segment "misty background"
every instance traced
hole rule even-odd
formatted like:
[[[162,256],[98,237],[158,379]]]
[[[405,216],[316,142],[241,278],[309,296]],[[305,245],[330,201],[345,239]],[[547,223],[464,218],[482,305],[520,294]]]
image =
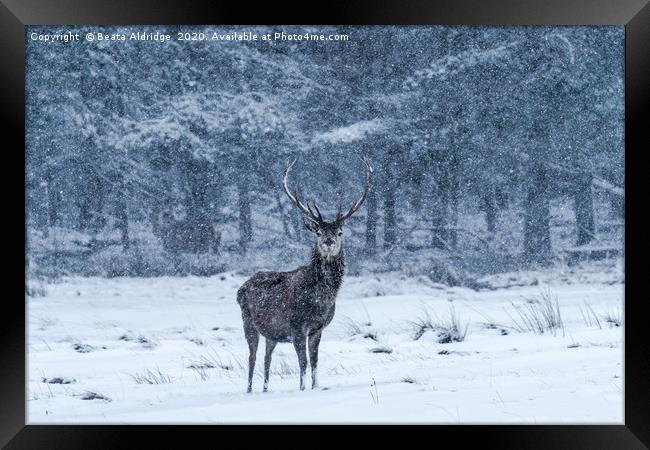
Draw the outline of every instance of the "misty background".
[[[307,262],[314,240],[281,188],[282,171],[290,159],[298,158],[289,181],[298,184],[304,199],[314,199],[331,221],[342,192],[347,208],[363,191],[364,171],[358,156],[367,155],[375,170],[375,189],[343,230],[349,274],[391,271],[429,276],[433,281],[472,286],[479,275],[618,256],[623,252],[624,214],[624,29],[620,27],[193,27],[146,27],[76,28],[72,31],[132,32],[229,31],[348,34],[348,41],[60,42],[46,44],[27,39],[26,221],[28,270],[31,277],[207,275],[234,270],[246,275],[260,269],[289,270]],[[27,27],[29,32],[66,32],[69,28]]]

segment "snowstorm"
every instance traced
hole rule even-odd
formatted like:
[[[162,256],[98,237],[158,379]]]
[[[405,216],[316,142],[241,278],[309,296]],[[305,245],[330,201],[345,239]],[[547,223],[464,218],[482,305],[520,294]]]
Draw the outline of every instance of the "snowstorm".
[[[624,29],[620,27],[303,26],[265,27],[29,27],[26,33],[26,279],[28,423],[422,422],[427,423],[623,423],[624,235]],[[313,339],[309,327],[320,327],[315,345],[320,374],[302,355],[296,337]],[[260,350],[254,370],[249,368],[249,353],[259,331]],[[265,374],[263,342],[275,349]]]

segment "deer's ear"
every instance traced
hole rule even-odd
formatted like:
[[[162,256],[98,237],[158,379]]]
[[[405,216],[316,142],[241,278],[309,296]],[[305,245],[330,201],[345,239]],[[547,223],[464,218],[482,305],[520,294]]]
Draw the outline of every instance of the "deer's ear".
[[[306,217],[305,216],[304,221],[305,227],[310,231],[314,233],[317,233],[318,229],[318,225],[313,221]]]

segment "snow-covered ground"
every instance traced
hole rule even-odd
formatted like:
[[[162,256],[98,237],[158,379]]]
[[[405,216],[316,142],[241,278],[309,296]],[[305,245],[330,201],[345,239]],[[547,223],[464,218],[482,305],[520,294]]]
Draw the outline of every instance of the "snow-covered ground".
[[[602,271],[555,271],[501,275],[489,279],[495,289],[478,291],[434,284],[426,278],[407,278],[396,273],[346,278],[338,299],[335,319],[323,334],[319,362],[321,389],[298,391],[297,360],[291,344],[279,344],[275,351],[269,393],[262,393],[263,339],[260,344],[253,394],[245,394],[247,351],[234,294],[246,277],[228,273],[206,278],[70,278],[47,286],[40,296],[27,298],[28,340],[27,423],[281,423],[285,422],[384,423],[623,423],[623,269],[619,266]],[[543,334],[519,330],[531,299],[542,299],[545,294],[558,302],[563,326]],[[413,323],[425,318],[425,309],[434,321],[449,322],[452,309],[467,333],[463,342],[438,343],[440,334],[430,329],[415,340]]]

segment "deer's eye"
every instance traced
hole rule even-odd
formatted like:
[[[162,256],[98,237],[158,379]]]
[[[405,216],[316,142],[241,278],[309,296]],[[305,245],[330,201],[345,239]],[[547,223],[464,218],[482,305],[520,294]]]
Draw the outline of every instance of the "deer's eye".
[[[320,230],[318,230],[317,233],[318,236],[322,236],[322,231]]]
[[[342,231],[340,229],[337,234],[339,235],[337,236],[341,236],[342,235]]]

